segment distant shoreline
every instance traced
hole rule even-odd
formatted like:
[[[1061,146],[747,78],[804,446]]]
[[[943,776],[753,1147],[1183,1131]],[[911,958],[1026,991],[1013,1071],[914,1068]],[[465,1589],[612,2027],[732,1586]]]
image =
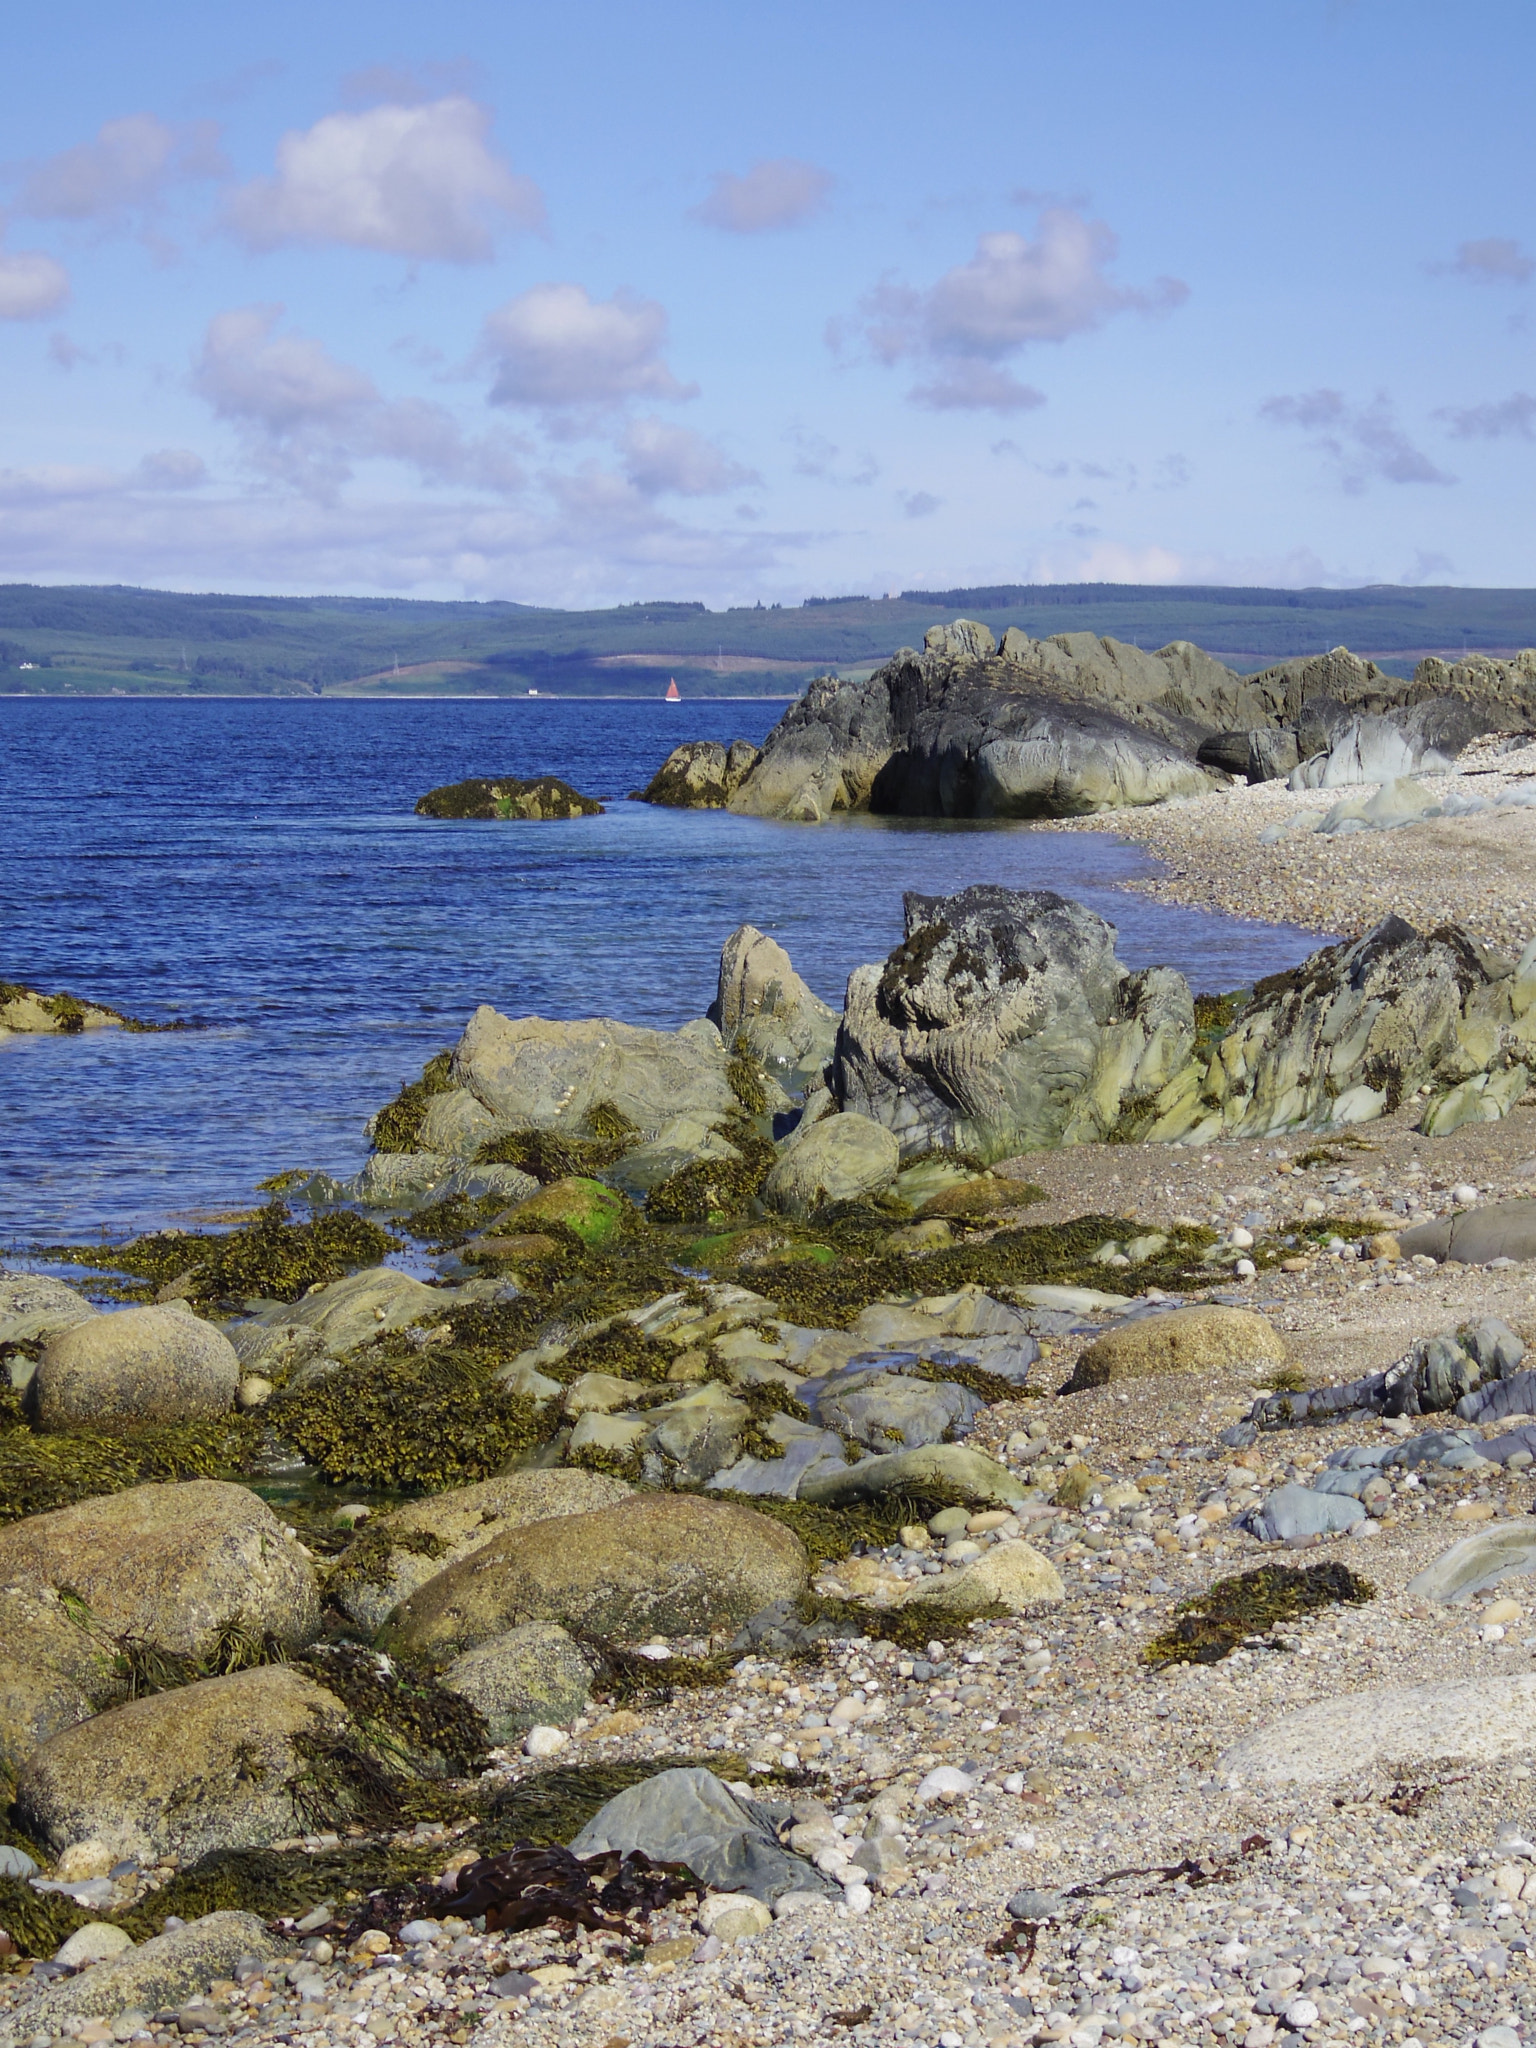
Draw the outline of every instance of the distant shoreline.
[[[283,692],[219,693],[163,692],[21,692],[0,692],[0,701],[21,701],[119,704],[151,701],[208,704],[243,702],[310,704],[339,702],[394,705],[439,702],[478,702],[502,704],[555,703],[682,703],[690,706],[729,703],[793,703],[801,693],[786,694],[702,695],[678,699],[631,693],[575,693],[567,695],[542,691],[536,695],[504,696],[482,693],[431,692],[387,694],[332,692],[317,696]]]

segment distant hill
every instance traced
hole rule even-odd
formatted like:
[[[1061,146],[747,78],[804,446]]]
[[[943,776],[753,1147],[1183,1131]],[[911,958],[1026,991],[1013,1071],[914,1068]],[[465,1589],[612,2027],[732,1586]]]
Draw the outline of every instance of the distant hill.
[[[120,587],[0,585],[0,694],[249,695],[657,695],[674,675],[685,696],[796,696],[814,673],[868,670],[903,645],[919,645],[928,625],[960,615],[982,619],[997,633],[1014,624],[1039,637],[1082,630],[1156,648],[1174,639],[1190,639],[1242,671],[1342,643],[1404,675],[1424,653],[1508,652],[1536,643],[1536,591],[1386,586],[1341,590],[1117,585],[1014,585],[807,599],[802,605],[709,610],[697,602],[661,601],[577,613],[501,601],[477,603],[341,597],[301,598],[178,593]]]

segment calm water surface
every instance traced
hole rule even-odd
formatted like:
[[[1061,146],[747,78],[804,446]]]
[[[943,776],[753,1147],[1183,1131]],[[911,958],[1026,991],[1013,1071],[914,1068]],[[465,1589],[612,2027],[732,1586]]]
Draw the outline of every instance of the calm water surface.
[[[1227,988],[1297,961],[1318,944],[1309,934],[1158,905],[1117,887],[1150,863],[1110,835],[1040,833],[1026,826],[850,820],[815,828],[654,809],[625,800],[681,737],[762,738],[782,705],[644,702],[52,701],[0,700],[0,979],[75,991],[153,1020],[196,1015],[209,1028],[171,1036],[14,1037],[0,1043],[0,1245],[138,1229],[247,1201],[258,1179],[286,1166],[353,1172],[364,1158],[363,1119],[459,1032],[475,1003],[562,1017],[600,1014],[669,1028],[701,1013],[714,994],[720,942],[745,920],[778,936],[812,987],[835,1004],[854,965],[882,957],[900,939],[902,890],[944,893],[978,881],[1061,890],[1116,923],[1127,965],[1174,964],[1203,989]],[[434,822],[411,814],[424,789],[470,775],[556,773],[613,804],[604,818],[541,825]]]

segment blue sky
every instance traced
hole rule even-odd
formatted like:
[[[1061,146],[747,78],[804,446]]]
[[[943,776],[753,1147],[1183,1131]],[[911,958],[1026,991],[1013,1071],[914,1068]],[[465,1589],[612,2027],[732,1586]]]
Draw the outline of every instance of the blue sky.
[[[1221,0],[948,1],[943,8],[781,0],[771,7],[375,1],[115,10],[68,0],[7,20],[7,119],[0,187],[0,580],[131,582],[170,588],[464,595],[571,605],[671,596],[723,603],[1004,581],[1536,583],[1530,492],[1536,460],[1536,224],[1527,130],[1536,20],[1522,0]]]

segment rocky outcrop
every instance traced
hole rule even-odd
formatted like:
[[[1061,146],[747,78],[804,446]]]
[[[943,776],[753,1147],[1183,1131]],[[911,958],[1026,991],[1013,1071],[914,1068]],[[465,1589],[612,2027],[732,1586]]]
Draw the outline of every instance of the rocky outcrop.
[[[601,1018],[559,1022],[533,1017],[508,1018],[485,1004],[476,1009],[452,1057],[452,1077],[494,1115],[516,1128],[586,1134],[591,1111],[607,1106],[648,1137],[681,1116],[709,1122],[741,1112],[727,1075],[728,1057],[719,1032],[703,1018],[675,1032],[651,1030]]]
[[[740,738],[727,747],[718,741],[687,741],[674,749],[644,790],[632,793],[637,800],[660,806],[676,808],[724,808],[761,757],[758,747]]]
[[[937,1148],[967,1151],[989,1161],[1032,1149],[1107,1135],[1120,1117],[1123,1098],[1148,1099],[1183,1069],[1194,1039],[1194,1004],[1183,978],[1161,968],[1129,975],[1115,957],[1115,929],[1093,912],[1049,892],[1014,892],[982,884],[951,898],[905,897],[906,939],[882,967],[862,966],[852,976],[834,1064],[834,1092],[842,1106],[882,1124],[894,1134],[905,1156]]]
[[[734,930],[722,948],[717,998],[709,1013],[728,1049],[745,1051],[768,1071],[791,1081],[818,1078],[834,1050],[839,1014],[814,994],[794,969],[785,949],[749,923]]]
[[[431,790],[417,800],[415,814],[436,819],[507,820],[541,821],[603,814],[604,806],[597,800],[584,796],[558,777],[544,776],[525,780],[510,777],[470,779]]]

